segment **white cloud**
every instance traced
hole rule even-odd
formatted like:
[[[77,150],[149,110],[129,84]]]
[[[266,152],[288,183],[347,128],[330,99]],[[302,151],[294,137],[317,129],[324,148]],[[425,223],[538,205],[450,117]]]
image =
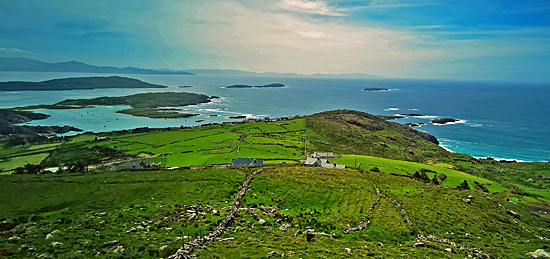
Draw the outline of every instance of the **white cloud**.
[[[308,0],[282,0],[277,4],[284,9],[289,11],[301,13],[322,15],[337,16],[342,16],[345,15],[335,8],[328,5],[326,2],[317,0],[312,1]]]
[[[196,13],[196,19],[206,21],[192,28],[180,26],[180,39],[176,41],[197,52],[209,53],[211,58],[217,59],[209,63],[220,68],[233,68],[260,71],[309,73],[366,73],[393,76],[398,76],[412,65],[427,58],[432,58],[439,55],[439,51],[416,47],[424,36],[411,31],[403,31],[371,26],[345,23],[339,20],[325,19],[318,19],[308,16],[298,15],[292,12],[282,12],[267,8],[253,8],[232,2],[215,2]]]

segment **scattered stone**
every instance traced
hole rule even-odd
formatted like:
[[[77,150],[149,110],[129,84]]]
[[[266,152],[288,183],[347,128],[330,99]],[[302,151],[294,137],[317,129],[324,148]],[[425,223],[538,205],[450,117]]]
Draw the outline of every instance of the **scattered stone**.
[[[258,224],[262,225],[266,223],[266,220],[262,219],[261,218],[258,222]]]
[[[289,229],[290,227],[290,225],[288,224],[282,224],[279,229],[281,231],[285,231]]]
[[[469,196],[468,194],[467,199],[473,200],[474,198],[474,196],[470,195]]]
[[[112,251],[115,253],[123,253],[124,251],[124,247],[122,246],[118,246]]]
[[[269,258],[270,257],[272,257],[278,254],[278,252],[277,251],[273,251],[269,253],[265,256]]]
[[[471,204],[472,200],[470,199],[462,199],[462,201],[468,204]]]
[[[419,242],[417,243],[416,243],[412,246],[416,248],[419,247],[424,247],[425,246],[424,243]]]
[[[348,253],[352,253],[352,250],[349,248],[344,248],[344,250]]]
[[[378,246],[382,248],[384,248],[385,247],[383,243],[379,243]]]
[[[470,236],[470,234],[469,233],[465,233],[465,236]]]
[[[450,248],[445,248],[445,251],[449,253],[453,253],[452,249]]]
[[[537,249],[536,251],[527,253],[526,254],[527,257],[540,258],[550,258],[550,253],[549,253],[542,249]]]
[[[228,237],[230,238],[221,239],[217,240],[220,242],[233,240],[236,238],[232,237]]]
[[[287,253],[287,257],[291,257],[295,255],[296,253],[293,251],[288,251]]]
[[[103,245],[103,247],[108,247],[113,246],[119,244],[119,241],[117,240],[113,240],[111,241],[105,242]]]

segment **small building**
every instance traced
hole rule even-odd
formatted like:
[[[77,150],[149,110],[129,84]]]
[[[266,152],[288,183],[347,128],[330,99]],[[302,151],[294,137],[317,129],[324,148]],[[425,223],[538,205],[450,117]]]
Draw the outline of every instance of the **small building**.
[[[308,167],[313,167],[332,168],[345,168],[345,165],[340,165],[335,163],[331,163],[326,159],[320,158],[308,157],[305,162],[305,166]]]
[[[247,158],[238,158],[236,159],[232,159],[231,161],[231,165],[229,166],[260,166],[264,164],[264,160],[260,160]]]
[[[313,158],[322,158],[326,159],[331,158],[336,158],[333,153],[334,152],[315,152],[310,156]]]

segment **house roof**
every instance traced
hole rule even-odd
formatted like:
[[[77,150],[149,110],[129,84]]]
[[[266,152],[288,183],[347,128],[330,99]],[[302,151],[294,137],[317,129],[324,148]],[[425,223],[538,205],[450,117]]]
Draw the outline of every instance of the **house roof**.
[[[236,159],[232,159],[231,162],[231,166],[257,166],[262,165],[264,164],[264,160],[260,160],[247,158],[240,158]]]

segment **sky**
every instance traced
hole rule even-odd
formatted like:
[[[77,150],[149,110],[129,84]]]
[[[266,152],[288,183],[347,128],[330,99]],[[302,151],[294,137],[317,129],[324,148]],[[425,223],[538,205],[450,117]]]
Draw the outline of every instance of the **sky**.
[[[438,78],[471,80],[536,81],[550,82],[550,0],[412,0],[408,1],[394,0],[248,0],[230,1],[208,0],[159,1],[149,0],[100,0],[86,1],[0,0],[0,56],[14,56],[31,58],[49,62],[60,62],[74,60],[96,65],[129,66],[148,68],[187,69],[197,68],[218,69],[235,69],[259,72],[287,72],[304,74],[323,73],[362,73],[394,78]]]

